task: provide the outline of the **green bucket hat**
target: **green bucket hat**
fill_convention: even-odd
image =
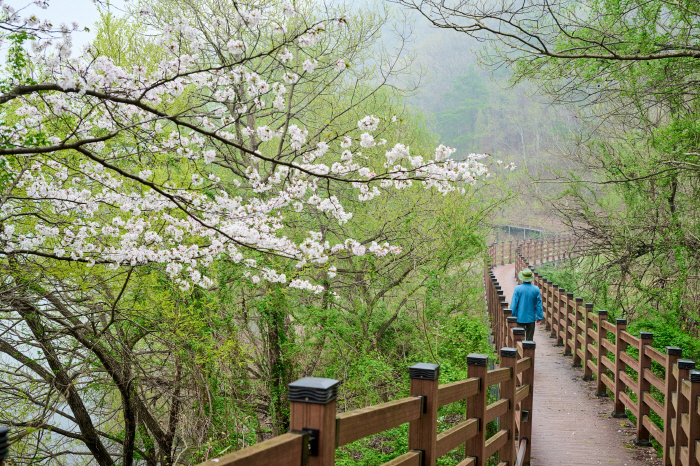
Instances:
[[[528,268],[527,268],[523,270],[518,274],[520,280],[524,282],[530,282],[533,280],[534,276],[533,272]]]

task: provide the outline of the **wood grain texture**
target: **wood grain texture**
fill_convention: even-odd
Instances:
[[[643,373],[645,379],[651,383],[655,387],[665,393],[665,381],[657,376],[649,369],[645,368]]]
[[[628,388],[636,393],[637,393],[637,382],[632,379],[629,375],[624,372],[620,372],[619,375],[620,381]]]
[[[485,423],[488,423],[501,416],[508,410],[509,400],[507,399],[502,399],[489,405],[486,410],[485,417]]]
[[[336,434],[337,438],[336,447],[342,446],[357,440],[398,426],[421,417],[422,399],[415,397],[408,397],[381,404],[336,415]]]
[[[650,345],[645,345],[645,354],[651,358],[651,359],[660,364],[663,365],[665,364],[666,356],[665,354],[657,350]]]
[[[421,466],[421,456],[419,452],[408,452],[388,462],[382,464],[382,466]]]
[[[441,407],[451,403],[465,399],[476,394],[478,391],[479,386],[478,379],[471,378],[462,381],[452,382],[454,383],[440,385],[438,388],[438,406]]]
[[[627,353],[621,353],[620,356],[621,361],[627,365],[627,366],[636,371],[637,371],[639,366],[639,362]]]
[[[457,466],[476,466],[476,461],[473,457],[469,457],[457,464]]]
[[[501,383],[510,380],[512,372],[510,368],[501,368],[488,371],[487,382],[489,386]]]
[[[630,397],[624,392],[620,392],[619,395],[620,401],[623,405],[626,408],[630,411],[637,417],[639,417],[639,412],[638,405],[632,401]]]
[[[426,397],[426,406],[425,411],[420,419],[409,422],[409,450],[424,450],[424,466],[435,466],[437,457],[436,452],[437,426],[437,397],[439,380],[411,379],[410,384],[410,395],[421,395]]]
[[[516,390],[515,403],[517,404],[519,403],[528,396],[530,395],[530,384],[522,386]]]
[[[318,456],[310,456],[308,466],[330,466],[334,465],[336,441],[336,401],[334,400],[324,405],[315,403],[293,402],[290,403],[290,430],[303,430],[304,428],[319,429]]]
[[[475,419],[469,419],[441,433],[437,437],[437,458],[458,447],[477,434],[478,430],[478,421]]]
[[[653,437],[663,445],[664,439],[664,435],[663,430],[654,423],[648,416],[644,416],[643,421],[644,425]]]
[[[614,383],[607,375],[603,374],[601,376],[601,380],[605,386],[606,387],[611,390],[614,390]]]
[[[531,358],[527,357],[528,358],[522,358],[518,360],[516,366],[515,370],[516,374],[519,374],[528,369],[531,367],[532,362]]]
[[[615,363],[605,356],[604,356],[600,358],[600,360],[604,367],[605,367],[612,372],[615,373]]]
[[[649,392],[644,392],[644,402],[656,413],[663,418],[663,416],[665,409],[664,405],[653,397]],[[664,439],[658,440],[662,443]]]
[[[630,345],[638,349],[640,344],[640,339],[639,338],[632,335],[625,331],[624,331],[620,333],[621,339]]]
[[[610,332],[614,333],[616,328],[616,326],[606,320],[602,320],[600,324],[602,328]]]
[[[201,463],[199,466],[267,466],[273,464],[276,466],[301,466],[302,458],[302,452],[303,436],[298,434],[288,433],[271,439],[230,454]]]
[[[486,441],[485,446],[485,452],[484,454],[485,458],[489,458],[497,451],[504,446],[505,442],[508,441],[508,430],[501,430]]]
[[[486,462],[484,455],[486,426],[483,421],[485,414],[487,399],[487,389],[488,384],[487,375],[487,366],[468,365],[468,374],[470,378],[481,378],[480,391],[475,395],[467,399],[466,414],[466,419],[479,419],[479,429],[476,435],[472,437],[465,442],[465,456],[475,458],[474,466],[485,466]]]

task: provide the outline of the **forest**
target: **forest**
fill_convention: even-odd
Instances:
[[[466,379],[468,353],[494,354],[485,308],[483,274],[488,249],[500,225],[535,226],[546,236],[568,231],[587,245],[585,253],[545,268],[563,286],[642,330],[656,333],[655,346],[678,345],[688,357],[700,357],[700,125],[694,61],[700,58],[697,5],[691,2],[605,0],[577,2],[569,0],[517,3],[422,0],[340,3],[309,0],[132,0],[122,5],[96,0],[96,24],[56,24],[45,10],[51,0],[23,4],[4,0],[0,14],[0,355],[0,426],[9,427],[13,465],[191,466],[289,431],[288,384],[305,376],[339,379],[338,410],[344,412],[407,396],[408,366],[420,362],[439,364],[441,383]],[[395,458],[407,445],[407,428],[400,427],[337,449],[336,464],[377,465]],[[465,415],[463,405],[441,409],[437,429],[446,430]],[[439,459],[440,466],[456,465],[462,459],[458,451]],[[90,43],[74,46],[73,35],[89,30]]]

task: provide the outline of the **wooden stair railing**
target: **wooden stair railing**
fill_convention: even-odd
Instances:
[[[700,466],[700,371],[695,371],[695,361],[683,359],[680,347],[667,346],[664,353],[652,347],[653,333],[641,332],[636,337],[627,332],[627,320],[621,318],[609,323],[607,310],[593,311],[594,305],[577,298],[541,275],[534,266],[579,254],[585,246],[577,245],[572,235],[558,238],[517,242],[512,248],[514,254],[504,255],[505,247],[500,248],[501,256],[493,245],[489,250],[492,263],[497,263],[499,257],[511,259],[515,264],[515,275],[524,268],[532,269],[535,277],[533,283],[541,289],[545,328],[564,350],[564,355],[571,357],[573,367],[583,367],[583,380],[596,380],[596,397],[613,397],[614,407],[611,416],[625,418],[627,410],[636,417],[636,445],[651,446],[652,437],[662,446],[662,466]],[[498,299],[498,293],[488,295],[489,300]],[[660,424],[652,420],[653,413],[660,420]]]

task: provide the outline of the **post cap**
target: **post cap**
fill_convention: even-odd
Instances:
[[[512,310],[510,308],[507,308],[503,309],[503,314],[506,315],[510,315],[512,314]]]
[[[667,346],[666,349],[666,353],[669,355],[678,355],[678,356],[682,355],[682,349],[679,347],[671,346]]]
[[[436,364],[426,363],[419,363],[409,367],[409,377],[412,379],[417,379],[434,380],[438,379],[439,375],[439,371],[440,365]]]
[[[288,385],[289,391],[289,401],[313,403],[322,404],[326,404],[337,398],[337,388],[340,382],[337,380],[324,378],[308,377],[304,377]]]
[[[536,343],[533,341],[521,341],[523,349],[535,349],[536,347]]]
[[[653,333],[640,331],[639,334],[639,338],[642,339],[653,339]]]
[[[690,372],[689,377],[691,383],[696,383],[700,382],[700,371],[694,370]]]
[[[514,335],[524,335],[525,333],[525,329],[520,327],[514,327],[512,330]]]
[[[616,321],[616,325],[627,325],[627,319],[621,318],[617,318]]]
[[[467,364],[469,365],[480,366],[486,366],[488,361],[488,356],[484,354],[472,353],[467,356]]]
[[[513,358],[517,357],[518,352],[516,348],[508,347],[502,347],[500,351],[500,355],[503,359],[503,357]]]
[[[553,282],[552,286],[557,288],[560,286],[558,284],[554,283]]]
[[[8,438],[9,428],[4,427],[0,427],[0,460],[8,457],[9,453],[9,445]]]
[[[517,323],[517,317],[513,316],[509,316],[508,318],[507,316],[507,323]]]
[[[691,360],[684,359],[680,359],[677,361],[678,367],[679,369],[683,369],[690,370],[695,369],[695,362]]]
[[[567,292],[566,294],[567,298],[571,299],[572,297],[573,299],[574,295],[572,292]]]
[[[597,313],[599,316],[606,316],[608,315],[608,311],[606,310],[598,310]]]
[[[575,300],[575,302],[580,304],[581,303],[583,302],[583,298],[581,297],[576,297]]]
[[[502,287],[499,285],[497,285],[495,286],[496,290],[501,291]]]
[[[585,308],[589,308],[589,309],[594,307],[593,303],[585,303],[584,306]]]

